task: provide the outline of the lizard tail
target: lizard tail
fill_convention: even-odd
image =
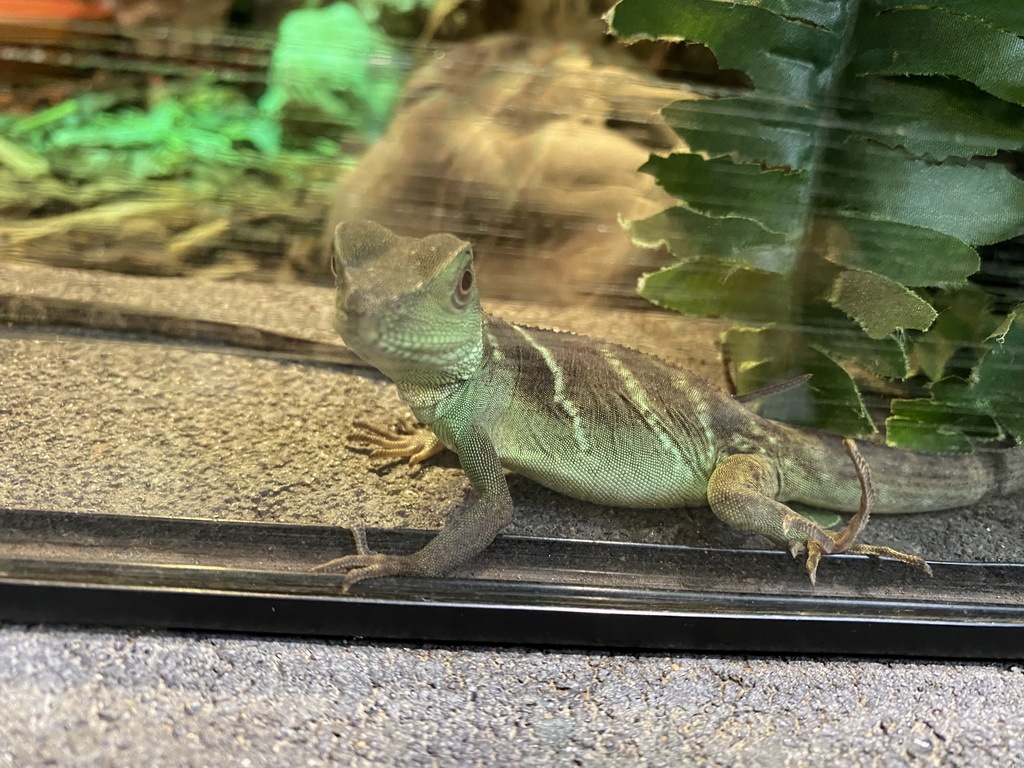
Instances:
[[[876,493],[875,513],[925,512],[967,506],[981,500],[1024,490],[1024,446],[1007,449],[977,451],[967,454],[922,453],[890,448],[880,444],[858,441],[857,445],[870,470]],[[791,461],[783,463],[784,493],[788,499],[838,511],[855,511],[859,505],[860,489],[853,463],[845,453],[841,439],[832,435],[800,431],[800,438],[788,444]]]
[[[994,457],[998,465],[996,469],[995,486],[989,495],[994,496],[1001,496],[1024,490],[1024,446],[1017,447],[1000,451],[993,451],[989,454]]]

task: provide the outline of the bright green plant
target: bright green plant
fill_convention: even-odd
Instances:
[[[775,396],[764,404],[769,415],[854,435],[874,430],[851,372],[926,386],[929,397],[893,401],[887,432],[889,443],[926,450],[969,450],[972,442],[1012,436],[1024,443],[1024,388],[1015,380],[1024,369],[1024,322],[967,279],[979,269],[978,246],[1004,241],[1024,232],[1024,182],[1012,175],[999,152],[1024,148],[1024,2],[1007,0],[622,0],[609,15],[611,29],[624,40],[664,39],[700,42],[715,52],[720,68],[743,71],[753,87],[672,104],[662,113],[692,152],[652,157],[643,169],[680,200],[678,207],[627,225],[637,243],[666,245],[679,262],[643,278],[640,291],[649,301],[687,313],[730,318],[742,323],[723,338],[741,392],[808,371],[814,375],[807,389]]]
[[[397,53],[385,34],[367,20],[354,5],[341,2],[322,8],[306,8],[293,11],[286,15],[279,26],[279,39],[272,54],[268,89],[258,102],[262,112],[276,118],[289,109],[299,108],[321,113],[319,117],[374,135],[381,133],[386,126],[402,86],[401,68],[396,63]]]
[[[401,14],[409,14],[420,9],[429,10],[436,4],[436,0],[353,0],[363,17],[372,22],[380,17],[382,9],[387,9],[394,13]]]
[[[262,115],[235,89],[202,82],[157,92],[149,108],[127,107],[105,112],[114,105],[109,95],[87,93],[31,116],[13,122],[8,131],[11,140],[47,159],[50,169],[62,177],[84,180],[121,175],[135,180],[193,174],[199,168],[250,163],[253,150],[269,156],[279,149],[280,127]]]

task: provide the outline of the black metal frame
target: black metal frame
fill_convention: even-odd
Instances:
[[[811,588],[799,565],[782,552],[709,549],[505,536],[500,538],[471,568],[447,579],[382,579],[362,583],[343,596],[338,575],[309,572],[311,566],[354,549],[347,531],[329,527],[0,509],[0,620],[51,622],[341,636],[440,642],[505,643],[703,651],[866,654],[970,658],[1024,659],[1024,565],[935,563],[932,580],[899,564],[848,556],[830,557],[822,565],[818,588]],[[370,545],[385,551],[411,551],[423,545],[432,532],[369,530]]]

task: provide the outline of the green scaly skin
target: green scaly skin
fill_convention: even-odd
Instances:
[[[798,552],[808,551],[807,568],[813,578],[820,554],[844,551],[891,557],[930,570],[922,559],[886,548],[854,543],[872,505],[875,512],[921,512],[962,506],[1024,486],[1024,454],[1018,449],[954,456],[916,453],[867,444],[857,447],[832,435],[795,428],[758,417],[734,398],[695,375],[628,348],[582,336],[519,326],[485,314],[480,307],[470,245],[448,233],[417,239],[400,237],[372,221],[341,223],[335,232],[336,328],[353,352],[392,379],[416,416],[445,447],[455,451],[479,499],[468,508],[453,515],[427,547],[406,557],[361,551],[320,566],[345,572],[345,588],[365,578],[395,575],[442,576],[481,552],[512,518],[512,502],[502,469],[509,469],[572,497],[603,504],[641,508],[707,506],[725,522]],[[784,504],[788,500],[836,511],[860,511],[844,532],[825,531]],[[428,456],[436,446],[412,441],[414,447],[383,454]]]

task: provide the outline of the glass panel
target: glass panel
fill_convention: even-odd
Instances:
[[[350,442],[354,422],[403,428],[412,416],[389,380],[354,357],[337,336],[329,253],[336,223],[366,217],[414,238],[446,231],[474,244],[480,295],[492,315],[532,328],[558,328],[630,346],[726,387],[763,375],[747,358],[723,366],[720,340],[729,331],[729,351],[742,352],[765,304],[789,306],[791,295],[755,275],[744,324],[668,312],[637,296],[637,277],[672,263],[682,246],[640,247],[621,222],[643,220],[679,202],[639,166],[684,146],[659,113],[663,105],[750,83],[699,48],[651,42],[627,48],[604,36],[598,12],[578,3],[525,4],[517,16],[480,2],[441,13],[441,4],[341,3],[295,11],[288,3],[152,5],[145,19],[116,3],[26,2],[0,11],[0,617],[125,622],[422,638],[766,650],[1019,655],[1024,624],[1020,492],[943,512],[872,516],[861,539],[928,559],[932,578],[904,564],[826,554],[813,587],[801,563],[764,538],[729,525],[706,508],[651,509],[583,502],[513,472],[506,475],[515,515],[496,543],[446,577],[365,580],[343,595],[342,576],[313,567],[356,550],[349,528],[367,527],[371,550],[410,553],[476,500],[456,455],[447,450],[413,471],[405,461],[380,462]],[[628,465],[640,425],[685,448],[708,440],[708,468],[735,449],[733,432],[707,435],[661,421],[615,359],[564,379],[576,340],[561,338],[553,351],[529,332],[511,331],[500,354],[524,355],[506,425],[489,433],[508,467],[516,465],[509,428],[546,435],[545,414],[562,414],[553,441],[589,434],[587,402],[620,397],[614,443],[594,482]],[[1019,297],[1020,253],[1010,237],[988,245],[975,303],[1010,311]],[[823,356],[846,349],[860,303],[837,299],[833,329],[774,323],[758,343],[803,333]],[[863,366],[847,365],[879,424],[894,388],[924,398],[923,377],[891,386]],[[811,407],[801,386],[764,398],[765,412],[799,420]],[[383,283],[407,288],[428,257],[413,252]],[[815,386],[837,371],[824,363],[766,376],[768,385],[811,371]],[[721,218],[688,229],[695,250],[710,250]],[[729,301],[715,290],[751,265],[716,274],[697,302]],[[913,364],[926,368],[953,334],[914,348]],[[957,299],[942,311],[969,327],[968,299]],[[836,435],[831,470],[854,476]],[[973,362],[968,342],[948,354]],[[618,371],[622,391],[609,389],[607,371]],[[875,476],[900,463],[878,458]],[[815,233],[833,244],[839,229]],[[908,336],[884,336],[909,350]],[[665,478],[682,470],[666,461]]]

